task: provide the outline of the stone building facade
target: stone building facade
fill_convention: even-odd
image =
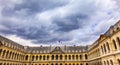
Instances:
[[[117,22],[117,23],[110,27],[108,31],[107,31],[98,38],[92,45],[82,46],[49,46],[39,46],[37,47],[23,46],[17,43],[2,36],[0,36],[0,65],[120,65],[120,21]]]

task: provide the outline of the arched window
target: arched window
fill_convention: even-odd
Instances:
[[[3,59],[5,56],[6,50],[3,51],[3,57],[2,55]]]
[[[6,56],[7,59],[8,57],[9,51],[7,51]]]
[[[12,54],[12,53],[11,51],[8,58],[10,59],[10,58]]]
[[[49,60],[49,54],[47,57],[47,60]]]
[[[118,59],[118,65],[120,65],[120,59]]]
[[[82,65],[84,64],[79,64]]]
[[[62,60],[62,55],[60,55],[60,60]]]
[[[109,61],[107,61],[107,65],[109,65]]]
[[[106,62],[104,60],[104,65],[106,65]]]
[[[50,64],[53,65],[55,64]]]
[[[32,61],[34,61],[34,56],[32,56]]]
[[[56,55],[56,60],[58,60],[58,55]]]
[[[36,56],[36,60],[38,60],[38,56]]]
[[[45,54],[43,57],[43,60],[45,60]]]
[[[76,60],[78,60],[78,55],[76,55]]]
[[[69,60],[71,60],[71,55],[69,55]]]
[[[85,59],[88,59],[87,54],[85,54]]]
[[[88,65],[88,63],[85,64]]]
[[[113,65],[113,61],[111,60],[110,59],[110,64]]]
[[[54,60],[54,55],[52,55],[52,60]]]
[[[25,60],[28,60],[28,56],[27,54]]]
[[[1,57],[2,50],[1,48],[0,51],[0,55]]]
[[[80,55],[80,60],[82,60],[82,55]]]
[[[104,50],[106,54],[106,48],[105,44],[103,45],[104,49]]]
[[[40,54],[39,59],[42,60],[42,56]]]
[[[72,59],[74,60],[74,55],[72,55]]]
[[[109,43],[108,42],[106,43],[108,51],[110,51]]]
[[[59,64],[62,65],[62,63]]]
[[[117,37],[117,41],[120,47],[120,41],[119,37]]]
[[[12,54],[12,60],[15,55],[15,53]]]
[[[58,63],[54,64],[57,65],[58,65]]]
[[[67,55],[65,55],[65,60],[67,60]]]
[[[102,53],[104,53],[103,46],[101,46]]]
[[[117,46],[115,40],[113,38],[113,44],[115,49],[117,49]]]

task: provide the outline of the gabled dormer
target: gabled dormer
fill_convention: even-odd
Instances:
[[[2,40],[1,42],[0,40],[0,46],[4,45],[3,44]]]
[[[100,35],[100,36],[98,40],[100,42],[107,38],[107,37],[109,37],[104,34]]]
[[[60,54],[64,53],[61,48],[57,46],[57,47],[54,48],[52,52],[49,53]]]

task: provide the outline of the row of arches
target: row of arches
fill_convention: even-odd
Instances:
[[[49,64],[51,63],[47,64],[41,64],[43,63],[39,64],[40,63],[34,64],[36,63],[32,64],[32,63],[28,65],[84,65],[83,63],[64,63],[66,64],[60,63],[53,63]],[[0,63],[0,65],[26,65],[28,64],[23,63],[15,64],[17,63]],[[84,64],[87,65],[88,65],[88,63]]]
[[[25,55],[20,53],[15,52],[7,50],[0,49],[0,57],[2,58],[9,59],[20,60],[24,60]]]
[[[117,38],[112,40],[112,42],[114,46],[114,50],[116,50],[120,48],[120,38],[119,37],[116,37]],[[117,46],[118,45],[118,47]],[[119,48],[118,47],[119,47]]]
[[[22,63],[0,63],[0,65],[26,65],[28,64]]]
[[[110,43],[107,42],[105,43],[101,46],[102,54],[104,54],[108,52],[109,53],[111,49]],[[114,48],[115,52],[117,49],[120,49],[120,38],[119,37],[115,37],[117,38],[112,40],[112,44]]]
[[[106,65],[113,65],[114,64],[112,60],[107,60],[106,62],[105,60],[103,64]]]
[[[120,59],[117,59],[118,65],[120,65]]]
[[[12,43],[17,44],[15,43],[10,41],[8,42],[4,41],[0,41],[0,44],[4,46],[6,46],[15,50],[19,50],[21,52],[26,52],[24,50],[24,46],[20,45],[14,45],[10,43]]]
[[[64,63],[53,63],[49,64],[31,64],[34,65],[85,65],[82,63],[68,63],[62,64]],[[84,64],[87,65],[88,65],[88,63]]]
[[[36,61],[37,59],[37,61],[44,60],[63,60],[63,58],[66,60],[83,60],[83,59],[82,55],[38,55],[40,56],[36,55],[33,55],[32,57],[32,61]],[[86,53],[84,57],[86,59],[88,59],[88,57]],[[25,59],[28,60],[29,56],[27,55]]]
[[[104,54],[108,52],[110,52],[110,47],[108,42],[105,43],[101,46],[102,54]]]
[[[101,61],[98,61],[94,62],[90,62],[89,65],[102,65],[102,62]]]
[[[89,59],[96,58],[94,57],[99,57],[100,55],[100,50],[101,49],[97,48],[91,52],[88,53]]]

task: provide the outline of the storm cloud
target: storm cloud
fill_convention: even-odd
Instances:
[[[54,45],[58,45],[58,40],[66,44],[63,45],[81,45],[92,44],[99,36],[99,35],[104,33],[109,27],[117,22],[120,18],[120,11],[118,2],[120,1],[116,0],[74,0],[32,0],[0,0],[0,34],[4,36],[9,38],[10,36],[13,37],[14,35],[14,38],[10,38],[13,40],[19,38],[25,41],[26,41],[24,44],[24,42],[20,43],[21,42],[15,41],[21,44],[26,45],[37,44],[50,45],[52,42]],[[28,40],[31,41],[27,43],[27,41]]]

